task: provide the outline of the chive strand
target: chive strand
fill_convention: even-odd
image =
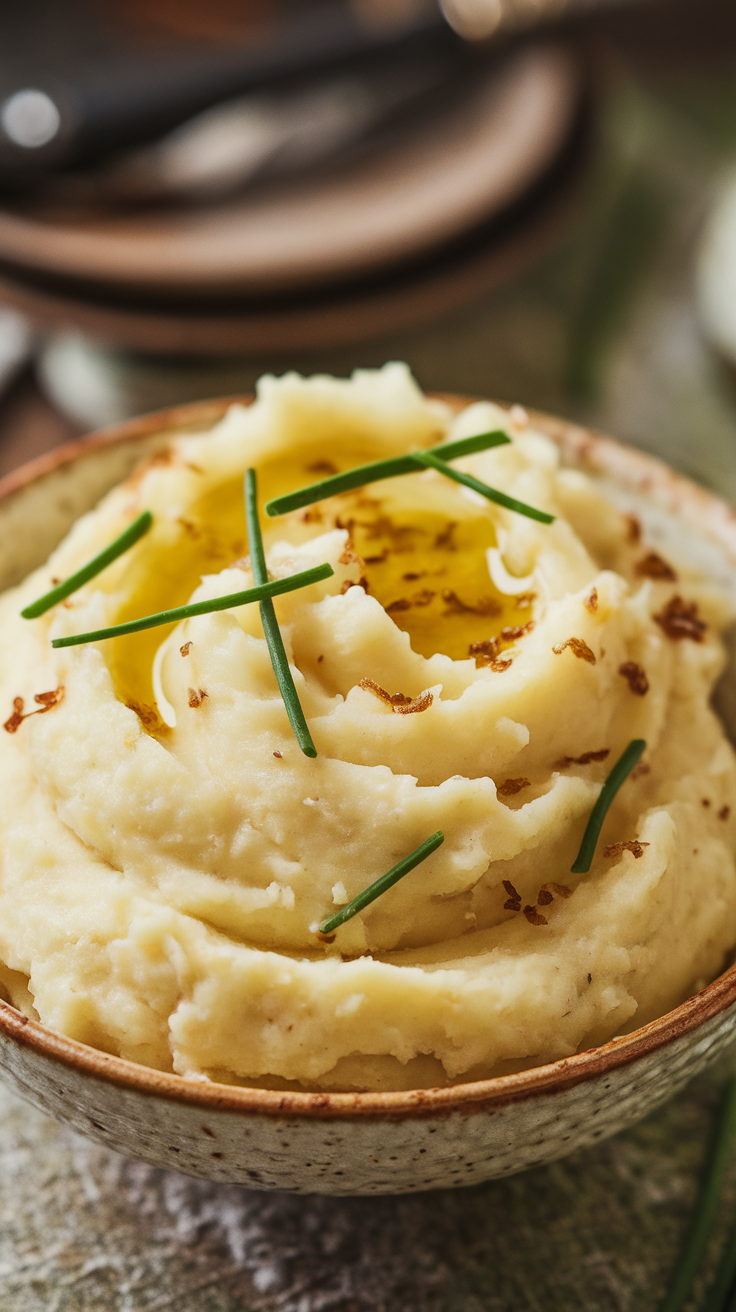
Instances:
[[[444,841],[444,833],[437,831],[412,852],[401,860],[385,874],[372,883],[340,910],[322,921],[319,926],[319,933],[323,936],[331,935],[342,925],[369,905],[434,852]]]
[[[300,748],[306,756],[314,758],[317,754],[296,689],[277,620],[272,600],[268,598],[260,603],[260,615],[273,669],[291,726]],[[249,547],[254,578],[257,584],[266,585],[268,578],[262,536],[258,516],[256,472],[250,467],[245,474],[245,502]]]
[[[571,873],[580,874],[588,873],[594,856],[597,843],[605,818],[617,792],[640,758],[646,746],[645,740],[637,739],[631,741],[610,772],[603,786],[589,818],[577,857],[571,868]]]
[[[334,475],[286,495],[269,501],[264,508],[270,517],[284,514],[346,491],[353,490],[374,482],[400,475],[416,472],[422,467],[418,458],[420,453],[417,452],[370,463]],[[429,448],[429,452],[443,462],[509,443],[511,439],[502,429],[486,433]]]
[[[133,546],[151,527],[153,520],[151,512],[146,510],[121,534],[101,552],[79,570],[22,610],[21,617],[28,619],[37,618],[75,592]]]
[[[297,574],[236,593],[189,604],[95,631],[53,639],[51,645],[55,648],[69,647],[126,635],[199,615],[208,614],[267,599],[299,589],[332,576],[334,572],[330,564],[323,564]]]
[[[693,1219],[677,1266],[664,1299],[657,1312],[680,1312],[688,1299],[693,1279],[701,1262],[708,1242],[720,1199],[726,1168],[736,1136],[736,1079],[732,1079],[727,1085],[720,1107]],[[707,1301],[705,1307],[720,1310],[723,1305]]]
[[[426,467],[435,469],[450,479],[476,492],[500,506],[545,524],[554,523],[555,516],[531,506],[498,490],[471,476],[455,469],[436,457],[435,453],[430,451],[416,453],[415,459]]]

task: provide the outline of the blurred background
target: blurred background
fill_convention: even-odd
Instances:
[[[250,389],[264,370],[349,373],[354,367],[405,358],[424,388],[497,396],[580,418],[655,452],[736,500],[736,11],[730,0],[314,0],[5,0],[0,5],[0,473],[80,432],[172,403]]]

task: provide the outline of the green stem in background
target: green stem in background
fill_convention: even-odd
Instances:
[[[606,360],[619,328],[629,313],[650,267],[663,231],[665,203],[641,162],[635,159],[624,164],[607,212],[593,238],[595,246],[589,259],[584,288],[577,309],[572,310],[565,383],[568,394],[577,401],[590,404],[598,400]]]
[[[704,1299],[699,1308],[699,1312],[733,1312],[736,1307],[736,1292],[732,1292],[732,1286],[736,1277],[736,1229],[728,1237],[724,1252],[713,1282],[708,1290]],[[731,1083],[736,1087],[736,1080]],[[731,1290],[731,1298],[727,1297]]]
[[[319,934],[325,937],[333,934],[338,928],[365,908],[421,863],[445,841],[442,831],[437,831],[391,869],[372,883],[340,910],[322,921],[319,926]]]
[[[334,572],[330,564],[323,564],[297,574],[236,593],[189,604],[95,631],[53,639],[51,645],[55,648],[69,647],[126,635],[192,617],[220,611],[255,602],[262,602],[275,596],[294,591],[332,576]]]
[[[146,510],[117,538],[106,548],[77,572],[29,605],[21,611],[22,617],[28,619],[37,618],[80,588],[133,546],[151,527],[153,520],[151,512]]]
[[[726,1087],[711,1144],[705,1172],[691,1225],[668,1291],[657,1312],[680,1312],[688,1298],[693,1280],[704,1254],[719,1203],[726,1168],[736,1136],[736,1079],[732,1079]],[[721,1304],[706,1303],[706,1307],[718,1307],[720,1312]]]
[[[571,869],[571,873],[584,874],[590,870],[596,846],[604,820],[617,792],[641,756],[646,746],[645,740],[632,740],[610,772],[602,788],[588,821],[578,855]]]
[[[554,523],[555,516],[530,506],[478,480],[472,476],[454,469],[446,464],[431,451],[416,453],[415,459],[426,467],[436,469],[445,476],[473,490],[486,498],[505,508],[545,524]]]
[[[377,481],[421,470],[420,453],[416,452],[363,465],[326,478],[289,494],[272,500],[265,505],[266,513],[271,517],[288,513],[340,493],[358,488]],[[440,461],[448,461],[483,450],[510,443],[510,437],[501,429],[429,448],[428,453],[435,455]]]
[[[314,758],[317,754],[294,683],[276,616],[273,602],[270,598],[260,602],[260,615],[273,669],[292,729],[301,749],[306,756]],[[258,516],[256,472],[251,467],[245,474],[245,497],[246,519],[252,568],[256,584],[267,585],[268,579],[264,548]]]

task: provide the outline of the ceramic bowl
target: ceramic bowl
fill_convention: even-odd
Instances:
[[[630,1034],[558,1062],[513,1075],[445,1088],[366,1094],[279,1092],[190,1081],[116,1058],[55,1033],[0,1001],[0,1072],[13,1089],[50,1116],[119,1151],[193,1175],[265,1189],[342,1194],[400,1193],[479,1182],[542,1164],[621,1130],[672,1096],[725,1050],[736,1030],[736,966],[669,1014]],[[61,448],[0,480],[0,585],[5,587],[42,562],[73,521],[141,459],[164,446],[168,434],[211,427],[227,407],[227,401],[194,404],[137,420]],[[716,547],[727,570],[736,572],[736,514],[727,505],[653,459],[579,427],[535,413],[531,420],[557,442],[566,461],[605,479],[624,496],[644,497],[660,516],[672,516]],[[445,397],[460,409],[467,401]]]

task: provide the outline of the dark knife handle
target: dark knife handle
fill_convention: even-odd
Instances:
[[[304,13],[278,27],[258,45],[222,48],[184,49],[129,54],[86,67],[61,80],[27,77],[13,88],[6,85],[0,108],[0,178],[10,179],[36,176],[73,165],[82,165],[163,134],[194,115],[231,96],[297,76],[406,48],[407,55],[440,45],[462,44],[437,13],[430,13],[421,24],[400,32],[372,30],[360,24],[353,11],[340,3]]]

